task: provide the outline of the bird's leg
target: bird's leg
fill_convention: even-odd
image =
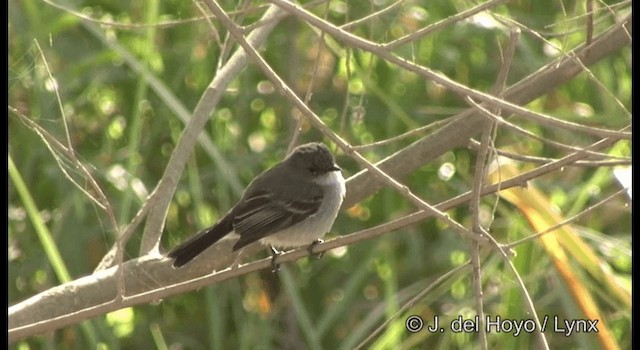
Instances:
[[[242,258],[244,252],[244,248],[242,248],[238,253],[235,258],[234,261],[231,266],[231,269],[233,269],[237,268],[240,264],[242,260],[241,258]]]
[[[315,246],[324,242],[322,239],[315,239],[306,249],[308,253],[312,256],[317,259],[321,259],[323,257],[324,253],[325,252],[315,253],[314,254],[313,249]]]
[[[276,248],[271,245],[270,244],[270,248],[272,252],[272,258],[271,262],[272,270],[273,273],[277,273],[278,272],[280,268],[280,264],[277,264],[276,262],[276,258],[280,255],[282,255],[282,252],[277,250]]]

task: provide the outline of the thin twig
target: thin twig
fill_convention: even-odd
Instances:
[[[470,264],[470,262],[466,262],[448,271],[429,284],[421,291],[408,301],[392,315],[387,318],[383,323],[374,330],[353,349],[361,349],[390,324],[394,320],[396,319],[420,301],[430,292],[443,282],[452,278],[458,273],[467,268]]]
[[[549,227],[541,232],[533,233],[523,238],[513,242],[507,244],[504,246],[510,249],[531,241],[536,240],[542,236],[549,233],[554,231],[566,225],[570,224],[578,219],[610,201],[615,197],[628,191],[628,188],[623,188],[583,210],[577,214],[570,217],[556,224]]]
[[[480,114],[502,125],[507,127],[512,131],[525,135],[531,138],[553,146],[562,150],[577,151],[583,150],[582,148],[565,144],[542,137],[519,126],[508,121],[501,117],[494,114],[473,100],[473,99],[469,97],[465,99],[468,104],[476,108]],[[610,156],[602,153],[586,151],[591,155],[601,158],[608,157],[614,158],[617,156]]]
[[[323,51],[325,47],[325,33],[321,32],[318,38],[317,50],[316,57],[315,57],[313,70],[307,88],[304,99],[304,104],[309,104],[313,93],[314,84],[320,68]],[[288,147],[287,154],[292,151],[296,143],[301,129],[302,123],[302,118],[295,118],[295,125],[292,137]],[[325,20],[328,15],[330,2],[326,2],[324,11],[325,15]]]
[[[370,14],[362,18],[347,23],[340,26],[340,28],[344,29],[348,29],[357,26],[366,22],[369,22],[387,13],[394,9],[398,6],[406,2],[405,0],[397,0],[397,1],[384,8]]]
[[[429,34],[456,23],[464,19],[499,5],[509,0],[491,0],[464,11],[463,11],[439,21],[433,24],[385,44],[382,44],[382,47],[387,50],[392,50],[400,46],[417,40]]]
[[[630,157],[612,156],[611,157],[621,159],[609,160],[580,160],[567,166],[590,167],[615,166],[626,165],[631,165],[632,162]],[[553,162],[558,160],[557,158],[541,157],[537,156],[525,155],[496,149],[496,154],[500,156],[514,160],[533,163],[542,164]],[[480,149],[480,143],[472,138],[469,142],[469,148],[476,150]],[[601,154],[600,158],[609,157],[608,154],[597,152],[591,152],[591,154]]]
[[[481,147],[476,158],[473,184],[472,187],[472,198],[470,202],[470,210],[472,217],[472,221],[473,231],[479,233],[485,230],[482,225],[480,217],[480,208],[481,192],[485,177],[489,156],[489,150],[496,150],[493,146],[493,139],[495,138],[496,124],[494,120],[487,120],[484,124],[484,129],[481,136]],[[482,349],[488,349],[488,344],[487,333],[485,328],[484,299],[484,294],[482,286],[482,274],[480,252],[480,246],[475,242],[471,242],[471,262],[473,269],[473,282],[474,294],[476,298],[476,310],[478,317],[479,324],[481,345]],[[502,56],[502,62],[491,93],[503,99],[505,90],[507,78],[512,64],[516,46],[520,33],[516,28],[511,31],[507,47]],[[496,200],[492,214],[496,209],[498,204]],[[500,110],[496,109],[495,113],[500,114]],[[527,293],[526,289],[522,292]]]
[[[402,140],[416,135],[421,134],[431,129],[438,129],[443,126],[451,122],[455,117],[449,117],[451,118],[442,119],[415,129],[409,131],[405,133],[383,140],[376,141],[368,144],[363,145],[353,146],[354,150],[361,152],[362,151],[398,142]]]
[[[562,54],[565,59],[575,60],[575,61],[580,67],[581,71],[586,73],[594,84],[600,87],[619,107],[627,116],[631,117],[631,113],[625,107],[621,100],[611,92],[604,85],[580,59],[579,60],[573,51],[569,52],[565,52],[553,42],[547,39],[548,36],[532,29],[525,25],[510,18],[504,17],[498,14],[494,14],[495,18],[509,25],[514,25],[538,39],[546,45],[555,49]],[[621,28],[626,31],[630,41],[631,39],[631,34],[626,29],[624,25],[631,22],[631,15],[628,15],[611,28]],[[585,55],[589,53],[590,47],[586,45],[582,45],[584,49],[582,53]]]

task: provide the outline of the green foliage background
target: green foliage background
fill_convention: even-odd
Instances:
[[[228,35],[213,17],[208,25],[193,2],[183,1],[61,1],[9,0],[9,104],[63,141],[66,131],[52,84],[58,87],[74,151],[86,163],[112,203],[119,225],[126,225],[158,181],[184,125],[174,111],[181,106],[191,112],[219,67],[237,46],[221,44]],[[249,348],[352,348],[430,282],[468,260],[468,245],[453,231],[432,219],[402,230],[360,243],[318,261],[302,260],[287,266],[280,274],[256,273],[150,305],[137,306],[16,344],[13,348],[173,348],[198,349]],[[303,97],[312,83],[311,108],[339,135],[355,145],[383,140],[443,119],[469,108],[459,96],[415,74],[393,66],[372,54],[348,49],[328,36],[319,54],[318,31],[291,16],[279,23],[261,52],[271,67]],[[216,221],[239,197],[242,189],[254,176],[283,157],[300,116],[252,63],[235,79],[204,131],[228,166],[216,161],[214,150],[196,147],[170,208],[162,244],[167,250],[199,229]],[[40,137],[9,112],[9,156],[26,185],[72,279],[91,273],[115,240],[103,212],[69,181]],[[495,81],[509,32],[494,20],[489,25],[463,20],[398,49],[394,52],[480,91],[489,91]],[[629,46],[589,68],[595,79],[584,73],[526,107],[580,124],[617,130],[630,124],[631,84]],[[449,321],[459,315],[471,318],[475,310],[470,269],[443,282],[407,313],[390,323],[368,348],[477,348],[474,334],[406,332],[404,322],[410,313]],[[62,282],[52,269],[51,257],[36,234],[29,213],[9,181],[9,305],[14,304]],[[584,42],[584,1],[517,1],[493,8],[490,13],[519,22],[567,51]],[[619,196],[606,205],[574,223],[622,280],[630,282],[630,198]],[[574,167],[540,178],[536,183],[567,218],[621,188],[609,167]],[[373,20],[349,29],[352,33],[376,42],[388,42],[474,6],[474,1],[407,1]],[[475,152],[459,148],[422,167],[403,181],[418,195],[434,204],[471,189]],[[518,248],[519,267],[539,314],[576,318],[579,314],[541,247],[532,241]],[[392,220],[416,209],[393,190],[384,189],[340,215],[334,226],[334,234],[346,234]],[[496,253],[483,257],[486,313],[495,314],[525,306],[509,304],[505,294],[519,287]],[[524,30],[518,43],[507,84],[513,84],[554,59],[543,41]],[[392,2],[329,2],[310,8],[312,12],[338,25],[369,15]],[[630,348],[630,311],[611,301],[608,291],[590,285],[621,348]],[[513,241],[532,231],[523,215],[507,202],[500,201],[491,231],[498,240]],[[519,153],[560,159],[566,152],[500,129],[494,144]],[[592,138],[522,120],[519,125],[544,138],[579,146],[595,142]],[[252,24],[263,14],[262,2],[222,1],[223,8],[235,12],[235,23]],[[535,348],[534,335],[491,334],[492,348]],[[598,348],[592,334],[568,337],[546,333],[552,347]],[[415,141],[415,136],[362,152],[369,161],[377,161]],[[596,2],[598,9],[608,5],[619,18],[630,10],[630,2]],[[354,161],[339,153],[337,159],[347,177],[361,170]],[[610,12],[603,10],[596,15],[595,34],[614,23]],[[300,141],[323,140],[322,135],[302,122]],[[469,209],[461,207],[448,212],[453,219],[470,226]],[[630,157],[630,143],[619,143],[610,154]],[[127,256],[136,258],[140,239],[134,236],[127,246]],[[448,163],[455,167],[455,175],[444,180],[438,173]],[[157,94],[157,86],[164,86],[177,98],[174,102]],[[41,48],[55,83],[50,80],[37,46]],[[497,197],[482,202],[489,213]],[[132,61],[145,69],[132,69]]]

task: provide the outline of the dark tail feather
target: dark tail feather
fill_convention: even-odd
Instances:
[[[225,217],[214,226],[201,231],[169,252],[167,257],[174,258],[173,267],[177,268],[185,265],[210,246],[215,243],[233,230],[230,220]]]

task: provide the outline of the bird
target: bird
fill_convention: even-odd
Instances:
[[[280,252],[276,248],[288,248],[308,245],[308,250],[312,255],[312,249],[332,227],[346,193],[345,183],[340,169],[326,145],[317,141],[298,146],[282,161],[255,177],[246,188],[241,198],[217,223],[199,232],[170,251],[167,256],[173,260],[173,268],[181,268],[212,245],[227,235],[232,235],[239,238],[232,248],[235,251],[257,241],[271,248],[273,270],[277,271],[279,266],[275,261]]]

